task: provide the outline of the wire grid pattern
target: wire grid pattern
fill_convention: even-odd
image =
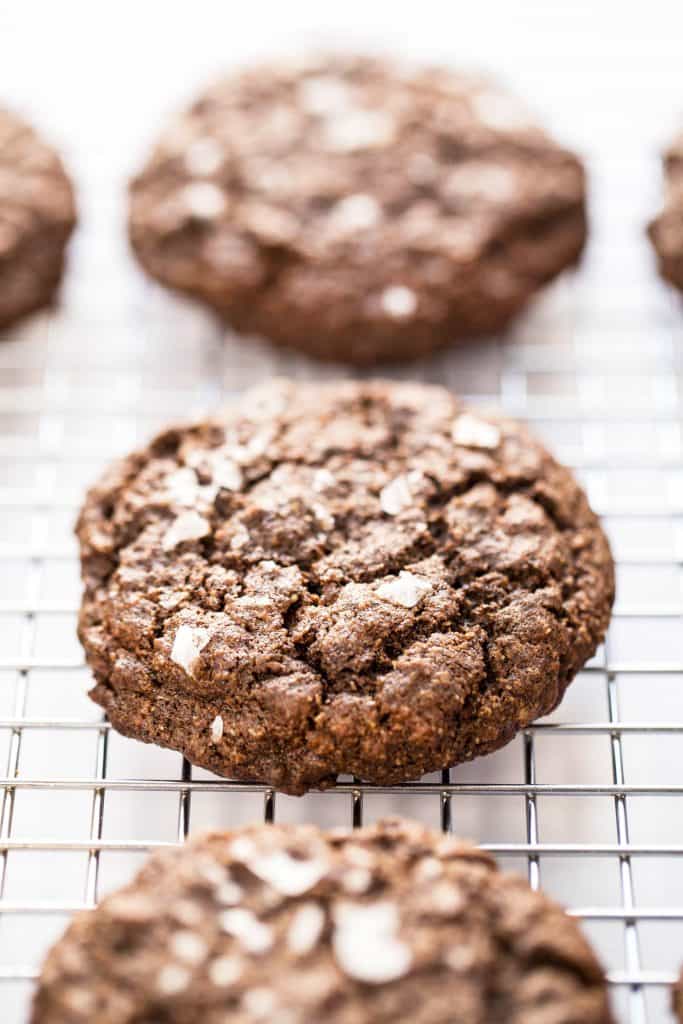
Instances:
[[[655,202],[654,160],[644,159],[594,168],[593,242],[581,271],[556,283],[515,328],[512,337],[441,355],[427,364],[387,370],[387,374],[441,381],[482,405],[494,404],[529,421],[563,460],[577,469],[610,534],[618,566],[618,600],[608,641],[571,686],[561,708],[495,755],[407,785],[383,789],[345,778],[330,792],[289,799],[263,786],[232,782],[193,768],[179,755],[118,736],[85,696],[90,680],[75,638],[79,574],[71,525],[85,486],[109,459],[141,442],[167,421],[217,406],[248,384],[274,374],[337,377],[348,369],[321,366],[222,334],[210,316],[146,283],[131,263],[119,234],[122,211],[113,206],[83,229],[75,243],[62,305],[8,332],[0,347],[0,761],[0,1006],[7,1024],[23,1022],[41,957],[74,911],[93,906],[104,893],[128,878],[151,848],[181,841],[192,832],[256,819],[358,825],[391,811],[476,839],[498,856],[504,869],[525,870],[532,886],[542,886],[577,914],[607,966],[618,1020],[632,1024],[668,1020],[668,991],[683,950],[683,656],[679,621],[683,612],[683,449],[681,431],[681,310],[656,279],[640,232],[647,205]],[[625,208],[626,195],[642,195],[642,206]],[[623,181],[615,202],[612,185]]]

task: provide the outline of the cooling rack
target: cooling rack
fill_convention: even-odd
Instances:
[[[581,270],[558,281],[515,327],[512,336],[442,355],[424,365],[386,370],[387,374],[441,381],[481,406],[494,405],[525,419],[581,477],[610,535],[618,568],[618,599],[608,640],[570,688],[561,707],[495,755],[408,785],[383,789],[345,778],[330,792],[291,798],[194,769],[178,755],[119,737],[85,696],[90,678],[74,635],[79,588],[72,523],[84,489],[108,460],[141,442],[167,421],[217,407],[248,384],[273,374],[339,376],[345,368],[323,367],[224,335],[209,316],[142,281],[119,235],[123,209],[103,198],[115,192],[110,180],[100,180],[97,204],[82,210],[83,227],[75,241],[62,304],[3,335],[0,347],[0,1015],[6,1024],[22,1024],[41,957],[71,915],[129,877],[151,848],[180,841],[201,828],[235,825],[253,819],[359,825],[388,812],[404,814],[475,839],[496,853],[504,870],[523,871],[576,914],[607,966],[616,1014],[623,1024],[670,1021],[667,990],[683,957],[683,574],[682,309],[655,277],[641,225],[656,204],[658,180],[654,153],[633,150],[594,154],[592,242]]]

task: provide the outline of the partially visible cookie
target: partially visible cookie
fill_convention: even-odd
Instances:
[[[183,751],[189,760],[220,774],[261,781],[293,794],[332,784],[338,774],[354,774],[376,783],[393,784],[496,750],[537,717],[550,712],[604,635],[614,594],[613,566],[606,538],[579,485],[518,422],[470,412],[444,388],[386,382],[305,384],[281,381],[252,392],[214,419],[166,430],[144,449],[115,465],[88,494],[78,525],[85,587],[78,631],[96,682],[91,694],[123,734]]]
[[[408,1024],[612,1024],[603,971],[576,923],[543,894],[531,890],[523,879],[498,873],[494,860],[477,848],[406,822],[388,821],[367,829],[324,833],[311,826],[253,826],[236,832],[207,834],[178,849],[155,854],[130,885],[104,899],[96,910],[78,916],[46,958],[36,995],[30,1024],[139,1024],[162,1020],[166,1024],[312,1024]]]
[[[683,133],[676,137],[664,155],[664,201],[662,210],[649,226],[648,232],[657,255],[659,270],[664,279],[683,291]]]
[[[0,327],[7,325],[23,315],[47,304],[55,292],[61,278],[66,244],[75,224],[75,210],[73,189],[58,155],[29,125],[11,113],[0,109]]]
[[[240,331],[257,333],[320,358],[364,363],[420,356],[445,344],[503,328],[541,286],[579,258],[586,235],[584,170],[579,160],[540,130],[522,105],[486,80],[439,70],[411,71],[381,60],[339,57],[326,60],[258,67],[220,82],[195,101],[167,130],[131,187],[130,232],[134,249],[145,268],[163,283],[206,301]]]
[[[672,1009],[678,1020],[683,1024],[683,968],[678,980],[672,990]]]

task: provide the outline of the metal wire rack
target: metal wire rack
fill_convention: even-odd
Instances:
[[[119,737],[86,698],[89,677],[74,637],[79,575],[71,525],[85,485],[109,458],[130,448],[168,420],[214,406],[248,383],[274,373],[339,375],[348,371],[273,352],[259,343],[225,339],[210,317],[142,282],[119,238],[120,210],[83,229],[74,246],[63,305],[8,332],[0,345],[0,974],[0,1004],[6,1024],[23,1022],[41,957],[70,916],[128,877],[151,847],[178,842],[199,828],[234,825],[255,818],[361,824],[390,810],[472,837],[496,853],[505,869],[523,870],[578,915],[607,965],[618,1020],[635,1024],[668,1020],[668,989],[683,954],[683,669],[680,623],[683,608],[683,455],[680,340],[683,330],[681,310],[654,277],[640,229],[652,188],[632,210],[610,200],[613,178],[657,183],[649,155],[629,165],[602,165],[594,180],[593,243],[580,273],[557,283],[517,326],[512,338],[446,354],[423,366],[390,371],[445,382],[477,403],[498,405],[532,423],[562,459],[576,468],[607,525],[618,564],[618,602],[607,643],[572,685],[561,708],[494,756],[391,790],[344,779],[329,793],[288,799],[265,787],[217,779],[173,754]]]

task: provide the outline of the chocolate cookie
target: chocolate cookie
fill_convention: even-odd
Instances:
[[[89,493],[78,524],[85,586],[79,632],[97,683],[90,695],[105,708],[114,726],[127,735],[180,750],[192,761],[223,775],[259,780],[294,794],[333,783],[338,773],[352,773],[378,783],[394,784],[496,749],[559,702],[568,683],[604,636],[613,596],[613,568],[607,541],[577,482],[517,422],[472,414],[443,388],[386,382],[319,384],[273,383],[213,420],[165,431],[146,448],[114,466]]]
[[[672,1009],[677,1019],[683,1024],[683,968],[681,974],[672,991]]]
[[[30,126],[9,112],[0,109],[0,328],[49,302],[61,279],[66,244],[75,224],[75,207],[72,187],[58,156],[36,133]]]
[[[658,217],[651,222],[648,229],[650,238],[657,254],[659,270],[663,277],[678,288],[683,290],[683,133],[674,140],[664,157],[665,187],[664,206]]]
[[[584,172],[581,163],[534,124],[525,108],[487,81],[439,70],[410,71],[378,60],[337,57],[329,61],[260,67],[229,78],[205,93],[168,129],[131,187],[130,234],[139,260],[159,281],[205,300],[240,331],[257,333],[320,358],[364,363],[420,356],[451,341],[503,328],[542,285],[578,259],[586,236]]]
[[[97,910],[79,915],[47,957],[35,999],[31,1024],[129,1024],[164,1020],[164,1024],[251,1024],[262,1020],[277,1024],[373,1024],[401,1022],[425,1024],[612,1024],[602,969],[575,922],[545,896],[531,890],[523,879],[499,874],[494,861],[481,850],[410,823],[390,820],[370,829],[324,833],[311,826],[253,826],[236,832],[207,834],[178,849],[155,854],[131,884],[103,900]]]

